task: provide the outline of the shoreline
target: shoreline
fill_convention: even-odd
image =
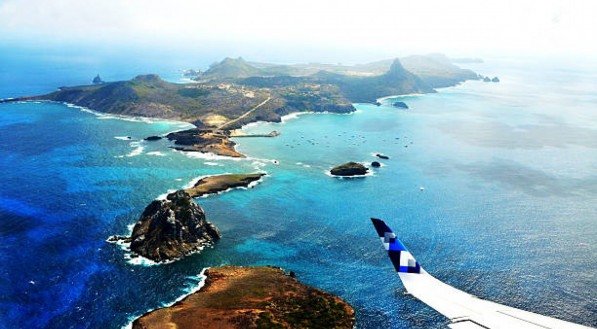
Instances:
[[[136,315],[130,316],[127,319],[129,322],[122,326],[121,329],[132,329],[133,322],[144,315],[153,311],[160,308],[164,308],[172,306],[177,303],[181,301],[192,294],[201,290],[205,285],[207,277],[204,273],[211,267],[204,267],[201,271],[196,277],[197,283],[194,287],[187,288],[188,290],[183,294],[176,298],[174,301],[166,303],[161,303],[161,305],[155,308],[147,310],[141,314],[137,316]],[[187,277],[190,279],[195,277]]]

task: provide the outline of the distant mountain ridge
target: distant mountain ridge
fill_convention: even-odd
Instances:
[[[249,62],[240,57],[235,59],[227,58],[213,65],[203,74],[198,76],[197,80],[235,79],[253,77],[276,77],[280,76],[305,77],[317,75],[321,71],[354,77],[371,77],[383,75],[389,71],[394,63],[398,60],[401,68],[419,77],[426,86],[420,85],[421,93],[429,88],[438,88],[451,86],[467,80],[479,79],[477,74],[471,70],[461,68],[454,64],[452,60],[443,54],[435,53],[426,55],[414,55],[401,58],[388,59],[364,64],[349,65],[312,63],[306,64],[275,64],[256,62]],[[411,80],[411,84],[421,84],[421,81],[415,82]]]

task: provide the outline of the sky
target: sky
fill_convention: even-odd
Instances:
[[[597,1],[591,0],[494,1],[466,0],[439,1],[419,0],[366,1],[312,0],[291,1],[275,0],[236,1],[226,0],[204,1],[109,0],[97,1],[65,0],[0,0],[0,42],[41,47],[51,45],[102,45],[106,47],[156,47],[181,50],[211,50],[232,56],[246,56],[256,59],[286,56],[290,59],[363,60],[420,53],[442,52],[452,56],[469,57],[481,57],[489,55],[562,56],[597,56],[597,20],[593,18],[597,10]]]

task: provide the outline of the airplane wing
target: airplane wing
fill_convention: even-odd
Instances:
[[[387,252],[392,263],[408,293],[412,295],[448,318],[451,322],[448,326],[454,329],[461,329],[500,328],[507,329],[518,328],[539,329],[551,328],[558,329],[589,328],[584,326],[522,310],[478,298],[444,283],[433,277],[425,271],[382,219],[371,218],[373,224]]]

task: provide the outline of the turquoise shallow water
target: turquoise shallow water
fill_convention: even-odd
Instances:
[[[430,95],[402,97],[411,109],[401,110],[386,106],[357,105],[358,112],[350,115],[303,115],[281,124],[257,124],[244,128],[249,132],[281,131],[278,138],[238,139],[238,149],[252,158],[239,161],[191,157],[168,149],[166,142],[137,142],[142,137],[184,128],[176,122],[133,122],[98,116],[59,104],[46,103],[0,104],[0,170],[3,182],[0,192],[1,277],[0,282],[0,327],[57,328],[117,328],[127,323],[130,317],[170,302],[198,283],[195,277],[205,266],[273,264],[296,272],[302,281],[342,296],[356,307],[358,328],[444,327],[446,320],[405,293],[371,226],[369,216],[385,218],[425,268],[440,279],[483,298],[596,327],[597,211],[594,206],[597,194],[597,101],[596,74],[503,62],[474,67],[482,73],[500,72],[501,84],[468,83]],[[263,170],[270,174],[251,191],[238,190],[197,200],[224,235],[215,247],[172,264],[146,267],[127,263],[123,250],[104,241],[111,234],[123,234],[149,201],[170,189],[179,188],[199,175]],[[324,174],[332,166],[349,160],[371,162],[376,151],[390,156],[372,176],[358,179],[337,179]],[[116,139],[128,135],[134,140]]]

